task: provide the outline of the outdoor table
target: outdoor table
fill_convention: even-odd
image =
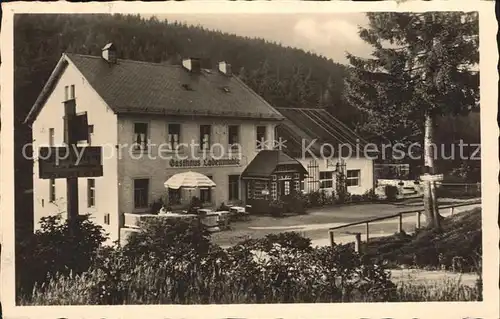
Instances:
[[[244,219],[248,217],[248,214],[245,207],[234,206],[230,208],[230,211],[233,218],[238,219]]]

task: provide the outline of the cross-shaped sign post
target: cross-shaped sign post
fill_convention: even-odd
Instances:
[[[43,179],[51,179],[66,178],[67,184],[67,215],[71,232],[74,233],[77,224],[76,222],[79,217],[78,182],[78,177],[98,177],[103,176],[103,169],[101,155],[101,147],[78,146],[79,141],[89,141],[89,133],[86,113],[76,114],[76,104],[74,99],[64,102],[64,141],[66,145],[61,147],[40,147],[39,166],[39,176]]]
[[[78,193],[78,177],[77,176],[73,177],[66,177],[67,185],[67,215],[70,225],[70,230],[74,229],[76,220],[79,216]],[[66,144],[69,148],[70,154],[72,154],[72,150],[76,147],[78,142],[76,138],[75,130],[72,129],[72,124],[76,116],[76,104],[74,99],[65,102],[64,107],[65,111],[64,120],[64,139]],[[73,103],[69,102],[73,100]]]

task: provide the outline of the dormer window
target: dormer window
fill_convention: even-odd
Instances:
[[[191,73],[198,74],[201,72],[201,63],[200,59],[191,57],[193,58],[182,59],[182,65],[185,69]]]

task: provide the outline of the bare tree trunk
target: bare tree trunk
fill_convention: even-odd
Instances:
[[[439,213],[438,204],[438,198],[436,194],[436,182],[434,181],[432,182],[431,183],[431,189],[430,187],[431,192],[433,208],[433,216],[434,218],[433,223],[433,227],[436,229],[440,230],[441,228],[441,217]]]
[[[435,182],[425,181],[424,184],[424,206],[427,226],[434,228],[439,228],[440,224],[440,217],[437,209],[438,205],[437,200]],[[425,114],[424,148],[424,156],[425,174],[435,174],[434,157],[435,146],[433,140],[434,119],[432,114]]]

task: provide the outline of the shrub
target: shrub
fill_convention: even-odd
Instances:
[[[376,194],[374,189],[371,189],[367,191],[361,196],[363,197],[363,201],[370,202],[374,202],[379,200],[379,198],[377,194]]]
[[[288,195],[283,196],[282,195],[281,200],[283,203],[283,212],[286,213],[296,213],[301,214],[305,213],[306,200],[302,194],[297,192],[293,192]]]
[[[274,200],[269,203],[270,214],[274,217],[283,217],[285,212],[285,203],[281,200]]]
[[[281,247],[289,249],[295,249],[303,251],[311,250],[311,239],[307,238],[296,232],[285,232],[281,233],[275,234],[270,234],[266,235],[263,239],[258,240],[259,244],[257,247],[267,252],[271,250],[274,244],[279,244]]]
[[[336,203],[339,204],[343,204],[351,202],[352,196],[349,192],[346,191],[338,193],[338,194],[336,198]]]
[[[67,220],[63,222],[60,215],[40,218],[41,227],[30,237],[21,242],[18,247],[16,260],[17,270],[20,274],[19,277],[18,288],[22,291],[27,292],[31,292],[35,283],[42,284],[57,274],[63,275],[67,275],[71,272],[75,275],[83,272],[87,270],[95,259],[97,250],[107,240],[107,236],[104,232],[102,227],[93,223],[90,219],[88,215],[83,215],[76,221],[76,233],[70,233],[69,223]]]
[[[323,190],[323,189],[319,191],[319,203],[318,201],[319,206],[323,206],[327,204],[328,202],[328,195],[325,190]]]
[[[317,207],[321,206],[321,195],[320,191],[315,191],[307,194],[308,199],[308,203],[309,207]]]
[[[332,190],[331,194],[327,193],[325,190],[321,189],[316,191],[310,192],[308,193],[303,196],[304,205],[307,207],[320,207],[333,204],[335,201],[335,194]]]
[[[386,199],[389,201],[395,201],[399,192],[397,187],[392,185],[386,185],[385,187],[385,191]]]
[[[142,221],[140,226],[140,232],[132,234],[129,238],[127,243],[124,247],[124,253],[129,256],[137,258],[138,257],[153,255],[155,257],[161,259],[172,256],[175,258],[188,258],[207,255],[210,245],[210,234],[206,227],[199,219],[159,218],[153,218]]]
[[[363,201],[363,199],[362,195],[358,195],[354,194],[350,196],[350,202],[354,203],[358,203],[362,201]]]

